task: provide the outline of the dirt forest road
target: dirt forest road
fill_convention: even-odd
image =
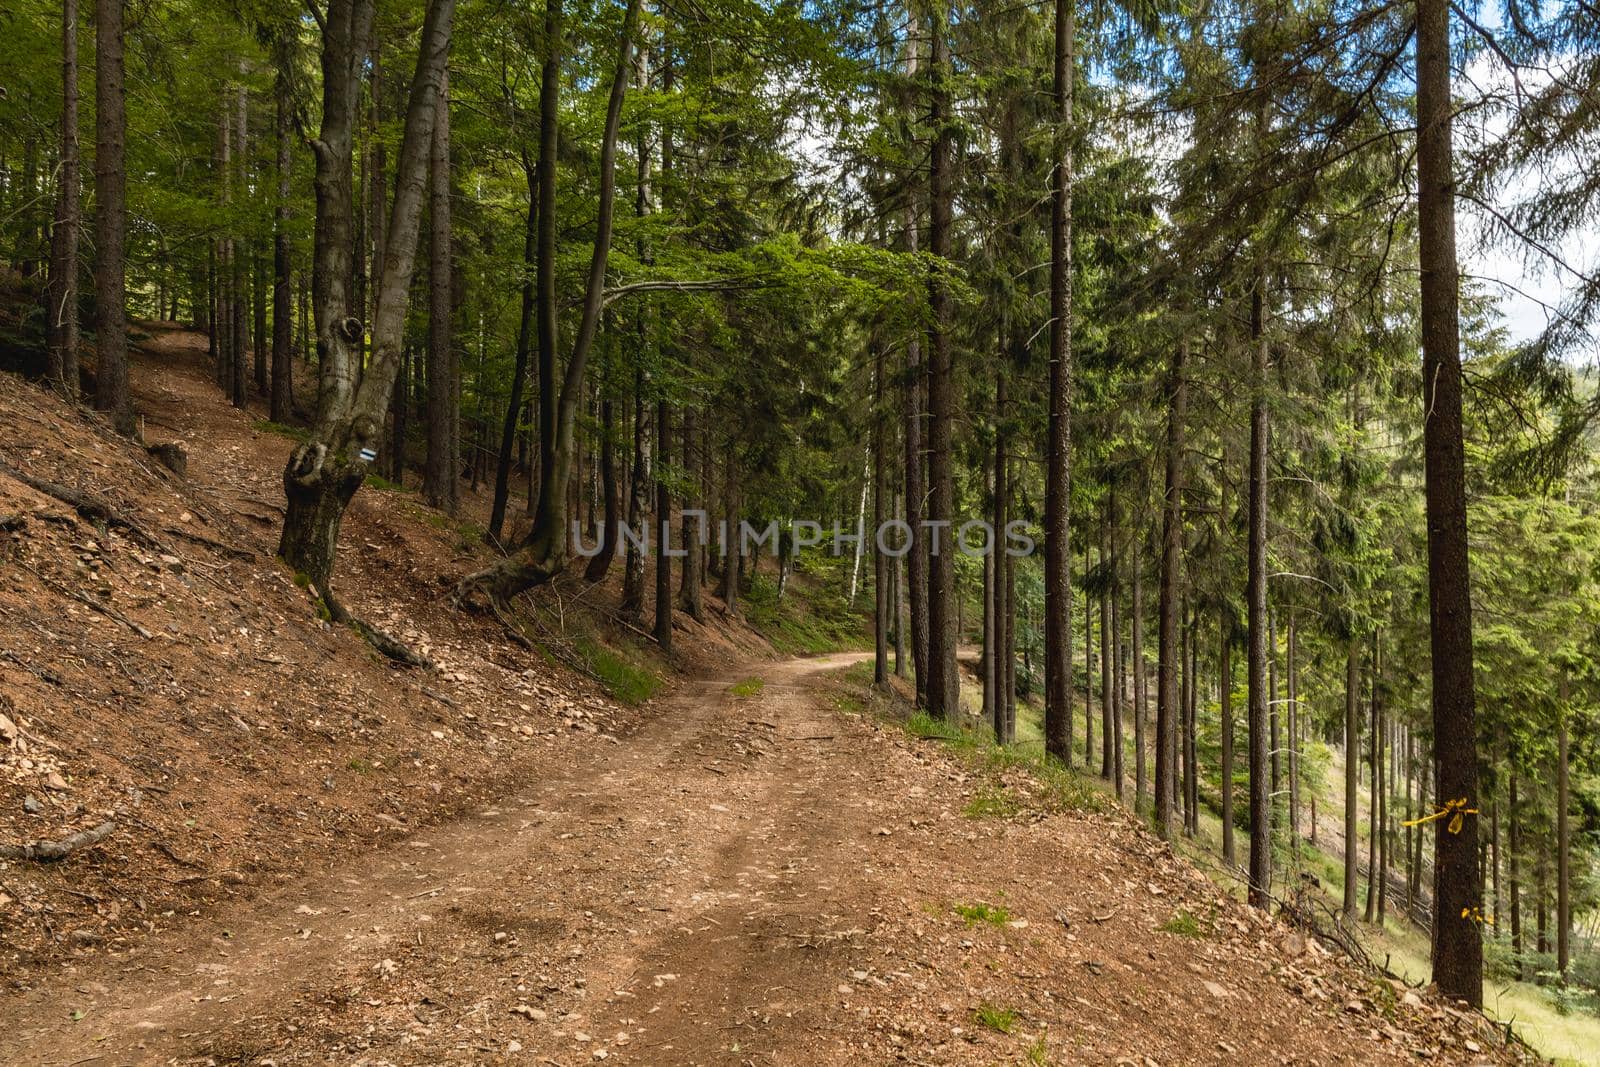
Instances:
[[[585,765],[554,766],[524,790],[464,821],[407,837],[324,880],[288,887],[161,936],[118,964],[88,964],[0,1008],[0,1062],[9,1064],[252,1063],[797,1064],[1399,1062],[1425,1052],[1452,1062],[1451,1050],[1396,1025],[1318,977],[1332,962],[1279,950],[1281,931],[1251,918],[1120,814],[1065,812],[998,819],[965,817],[985,785],[935,745],[838,706],[830,677],[859,654],[771,663],[685,685]],[[1180,910],[1197,918],[1199,937],[1160,929]]]

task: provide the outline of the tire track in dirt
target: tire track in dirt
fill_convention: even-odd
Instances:
[[[544,899],[552,912],[525,930],[532,941],[573,927],[569,908],[635,925],[598,938],[577,959],[595,978],[562,987],[584,989],[644,966],[687,975],[664,1018],[695,1020],[723,982],[754,974],[756,961],[725,950],[743,944],[742,894],[727,888],[781,855],[802,855],[790,874],[822,871],[812,848],[846,835],[830,827],[838,809],[814,773],[825,760],[803,750],[819,742],[784,739],[824,731],[797,682],[860,658],[851,654],[760,667],[773,684],[754,701],[727,692],[742,674],[690,683],[658,706],[648,722],[591,766],[553,767],[540,786],[460,823],[421,833],[357,861],[342,874],[237,908],[152,944],[118,972],[75,975],[26,995],[0,1013],[0,1063],[152,1062],[208,1057],[252,1061],[305,1031],[319,999],[351,981],[350,963],[380,954],[379,979],[393,977],[383,963],[412,941],[426,949],[437,916],[465,928],[515,924]],[[405,967],[438,986],[461,964],[446,952],[432,958],[413,952]],[[763,889],[747,921],[783,930]],[[675,892],[681,901],[662,912],[658,903],[633,904],[641,910],[628,917],[629,900],[659,900]],[[731,931],[711,941],[684,932],[706,925]],[[771,729],[745,721],[758,715]],[[393,984],[417,981],[413,972]]]

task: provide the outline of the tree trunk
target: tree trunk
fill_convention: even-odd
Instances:
[[[633,449],[630,472],[626,527],[636,538],[644,528],[644,516],[647,508],[651,458],[649,427],[644,400],[645,384],[642,360],[635,368],[633,391]],[[630,538],[621,547],[624,551],[624,578],[619,611],[626,621],[637,627],[642,621],[644,586],[643,548],[639,542]]]
[[[621,517],[617,489],[615,450],[615,424],[614,405],[608,391],[603,391],[601,403],[601,451],[600,460],[604,516],[598,553],[590,560],[585,571],[585,580],[597,583],[604,579],[614,558],[621,536]],[[609,338],[606,345],[607,380],[609,376],[612,347]]]
[[[681,525],[684,552],[679,593],[679,608],[696,621],[704,622],[703,589],[705,566],[705,547],[702,540],[705,533],[704,486],[697,476],[697,429],[692,407],[685,406],[682,422],[681,441],[687,483],[693,491],[693,497],[686,499]],[[697,517],[687,513],[698,508],[703,513]]]
[[[930,524],[928,595],[928,707],[931,715],[953,723],[960,718],[959,675],[956,662],[957,616],[953,547],[954,489],[951,446],[954,398],[952,332],[953,303],[946,280],[937,272],[930,279],[931,316],[928,387],[929,471],[929,520]],[[947,12],[941,4],[934,4],[930,65],[934,135],[930,167],[930,253],[937,260],[950,260],[953,195],[951,176],[953,137],[949,123],[951,103]]]
[[[528,197],[523,249],[524,277],[521,289],[521,307],[511,388],[503,422],[501,444],[497,458],[495,485],[487,536],[489,542],[497,544],[501,541],[509,498],[511,468],[531,349],[535,302],[535,279],[538,226],[536,168],[524,150],[522,159]],[[607,535],[615,535],[614,526],[607,525]],[[608,439],[602,447],[609,450],[611,444]]]
[[[61,124],[60,179],[56,222],[52,230],[52,251],[47,316],[49,344],[48,374],[53,385],[67,400],[75,402],[79,394],[78,236],[80,224],[80,159],[78,133],[78,0],[62,0],[62,60],[63,100]]]
[[[1287,649],[1287,756],[1289,823],[1291,848],[1298,852],[1299,828],[1299,735],[1300,721],[1298,708],[1297,645],[1297,631],[1294,614],[1291,610],[1288,622]]]
[[[1568,709],[1570,698],[1570,680],[1564,667],[1559,673],[1557,719],[1556,818],[1557,896],[1556,916],[1557,968],[1562,984],[1566,982],[1570,959],[1571,901],[1570,870],[1570,828],[1569,823],[1570,793],[1569,742]]]
[[[1381,749],[1380,745],[1381,711],[1379,692],[1381,673],[1379,637],[1375,631],[1372,641],[1372,681],[1368,727],[1369,735],[1369,803],[1368,880],[1365,904],[1364,919],[1368,924],[1376,922],[1376,901],[1379,876],[1379,843],[1380,837]]]
[[[351,221],[353,212],[351,150],[364,49],[373,13],[371,0],[330,0],[324,16],[322,125],[315,140],[317,213],[314,243],[314,284],[319,372],[318,411],[310,438],[292,452],[283,477],[288,504],[278,554],[315,586],[336,617],[340,614],[329,587],[339,527],[345,507],[363,480],[381,434],[399,368],[404,320],[414,263],[432,133],[448,50],[455,0],[430,0],[408,105],[379,294],[378,312],[372,324],[374,346],[371,370],[356,384],[363,324],[350,313]]]
[[[875,328],[870,341],[873,360],[873,393],[871,419],[871,432],[873,520],[871,532],[858,531],[871,540],[874,593],[873,627],[874,641],[874,686],[882,691],[888,689],[888,671],[889,583],[887,571],[887,558],[879,546],[877,534],[883,527],[886,520],[885,422],[886,412],[884,405],[885,347]],[[687,583],[687,565],[684,578]]]
[[[663,396],[658,398],[656,406],[656,513],[655,546],[655,578],[654,635],[659,649],[664,656],[670,656],[672,643],[672,620],[673,604],[671,562],[668,552],[671,528],[671,498],[665,469],[671,437],[669,401]]]
[[[1521,814],[1518,799],[1518,778],[1513,757],[1511,762],[1508,786],[1509,820],[1509,902],[1512,945],[1516,978],[1521,980],[1525,977],[1523,961],[1523,941],[1520,904],[1521,888],[1520,856],[1521,850]],[[1420,862],[1417,870],[1420,877]]]
[[[1184,658],[1182,700],[1182,741],[1184,833],[1188,836],[1193,837],[1198,827],[1198,813],[1196,809],[1197,777],[1194,711],[1198,684],[1196,671],[1197,661],[1197,618],[1195,612],[1188,608],[1187,597],[1183,612],[1184,624]]]
[[[1114,488],[1109,495],[1108,508],[1110,518],[1108,542],[1109,576],[1108,593],[1111,605],[1109,617],[1110,635],[1106,644],[1111,653],[1111,716],[1107,731],[1111,739],[1111,778],[1118,801],[1123,800],[1123,693],[1124,647],[1122,642],[1120,604],[1120,560],[1118,547],[1117,500]]]
[[[248,406],[251,365],[247,313],[249,309],[246,263],[249,245],[243,239],[235,238],[230,256],[230,307],[232,368],[230,372],[231,398],[234,407],[243,409]],[[235,90],[233,119],[234,123],[233,182],[236,195],[241,201],[248,196],[248,91],[241,83]],[[246,69],[241,59],[239,74],[243,77]]]
[[[1086,587],[1084,594],[1084,720],[1085,724],[1084,751],[1084,767],[1086,772],[1091,772],[1093,761],[1093,654],[1094,650],[1093,617],[1093,598]],[[1091,550],[1086,543],[1083,573],[1087,576],[1091,569]]]
[[[1267,663],[1267,485],[1268,428],[1265,392],[1267,385],[1267,341],[1264,334],[1264,279],[1259,279],[1252,295],[1252,386],[1250,439],[1248,577],[1247,585],[1249,640],[1247,656],[1249,719],[1250,813],[1251,840],[1249,902],[1262,910],[1269,908],[1272,865],[1272,799],[1270,789]]]
[[[1069,526],[1070,517],[1071,417],[1073,378],[1072,319],[1072,201],[1074,164],[1072,147],[1075,62],[1075,0],[1055,0],[1051,130],[1050,325],[1048,408],[1044,516],[1045,554],[1043,584],[1044,605],[1045,745],[1047,753],[1070,763],[1071,654],[1070,611],[1071,600]]]
[[[293,298],[291,284],[291,236],[288,228],[291,219],[292,113],[293,104],[288,76],[281,68],[275,80],[275,119],[277,194],[274,212],[274,275],[272,309],[271,385],[269,406],[270,420],[283,424],[291,420],[293,407],[292,362]]]
[[[1356,902],[1359,889],[1358,880],[1357,838],[1358,822],[1357,797],[1359,774],[1359,638],[1351,636],[1347,648],[1344,736],[1345,779],[1344,784],[1344,821],[1343,916],[1352,922],[1356,915]]]
[[[1232,642],[1225,618],[1219,616],[1218,674],[1220,717],[1220,794],[1222,833],[1222,851],[1224,862],[1231,867],[1237,864],[1234,818],[1234,733],[1232,659]]]
[[[1008,434],[1006,424],[1008,413],[1008,370],[1003,364],[996,373],[996,426],[994,456],[994,482],[991,551],[992,558],[993,608],[995,617],[993,659],[993,674],[996,688],[994,713],[998,740],[1003,744],[1014,744],[1014,694],[1011,671],[1013,614],[1012,583],[1010,576],[1011,558],[1006,551],[1005,530],[1009,520]]]
[[[1182,341],[1173,348],[1170,367],[1161,566],[1158,594],[1158,665],[1154,779],[1156,830],[1161,836],[1170,838],[1175,800],[1175,777],[1174,744],[1178,707],[1179,617],[1179,590],[1182,543],[1181,497],[1183,490],[1183,457],[1188,384],[1185,375],[1188,342]]]
[[[1114,670],[1114,643],[1111,622],[1112,614],[1111,603],[1113,596],[1112,587],[1109,581],[1101,590],[1099,610],[1100,644],[1101,653],[1100,668],[1101,702],[1101,741],[1100,776],[1108,781],[1112,779],[1114,768],[1113,706],[1112,685]],[[1109,568],[1111,538],[1109,528],[1109,516],[1102,516],[1102,545],[1101,556],[1102,566]]]
[[[727,532],[724,548],[723,568],[719,593],[729,614],[734,615],[738,613],[737,602],[740,572],[742,568],[742,541],[737,514],[739,500],[735,440],[730,436],[726,446],[723,509]]]
[[[80,223],[80,179],[78,175],[78,0],[61,0],[61,182],[56,199],[56,222],[50,231],[50,285],[46,290],[45,324],[50,350],[48,369],[52,386],[72,403],[78,398],[78,227]]]
[[[124,247],[126,235],[125,174],[126,123],[124,53],[124,0],[96,0],[96,132],[95,305],[97,365],[95,409],[108,414],[118,433],[133,434],[134,424],[128,381]]]
[[[1147,681],[1144,663],[1142,560],[1137,552],[1131,566],[1131,624],[1133,691],[1134,707],[1133,712],[1135,768],[1135,812],[1143,812],[1147,794],[1146,752]]]
[[[450,140],[448,110],[448,77],[441,81],[429,160],[429,291],[427,381],[427,447],[424,472],[423,493],[429,504],[454,515],[458,507],[459,458],[455,446],[455,382],[460,369],[452,335],[453,316],[452,209],[450,194]]]
[[[1451,832],[1452,819],[1435,819],[1435,875],[1433,976],[1442,994],[1482,1005],[1482,930],[1474,918],[1483,894],[1473,853],[1478,834],[1478,788],[1469,565],[1466,518],[1458,309],[1459,287],[1455,234],[1449,0],[1417,0],[1417,153],[1423,362],[1425,490],[1428,539],[1433,725],[1440,801],[1464,800],[1462,822]]]
[[[536,512],[556,511],[559,500],[544,504],[545,489],[551,482],[557,458],[557,417],[556,374],[559,312],[556,295],[556,209],[559,106],[561,82],[563,0],[546,0],[543,33],[546,51],[541,70],[539,155],[538,170],[537,299],[539,439],[539,500]],[[618,80],[622,79],[626,65],[618,67]],[[614,183],[614,175],[602,175],[602,182],[608,179]]]

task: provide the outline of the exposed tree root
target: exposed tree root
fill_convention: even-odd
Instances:
[[[328,591],[317,592],[334,622],[348,626],[376,650],[392,660],[411,666],[431,669],[436,665],[429,659],[416,652],[395,637],[352,614]]]
[[[91,829],[79,832],[57,841],[40,841],[32,844],[16,845],[0,844],[0,859],[19,860],[39,862],[57,862],[65,859],[74,852],[98,843],[113,833],[117,827],[115,822],[108,820]]]

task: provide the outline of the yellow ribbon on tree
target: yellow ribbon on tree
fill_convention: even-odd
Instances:
[[[1453,834],[1458,834],[1462,829],[1465,814],[1477,814],[1479,809],[1467,808],[1467,798],[1463,797],[1446,802],[1443,808],[1420,818],[1403,822],[1404,826],[1417,826],[1448,816],[1450,820],[1446,829]]]

